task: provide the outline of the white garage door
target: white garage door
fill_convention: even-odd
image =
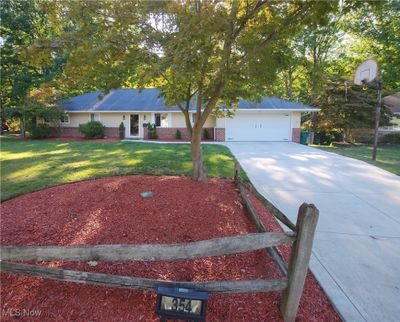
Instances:
[[[237,112],[233,118],[226,118],[225,128],[226,126],[226,141],[289,141],[291,136],[291,118],[289,113],[258,112]]]

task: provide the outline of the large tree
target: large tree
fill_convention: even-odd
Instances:
[[[286,41],[308,24],[324,22],[327,14],[337,9],[337,1],[273,1],[263,0],[231,1],[120,1],[107,1],[54,2],[46,4],[54,22],[60,26],[57,37],[52,39],[51,47],[70,52],[63,76],[63,82],[88,87],[92,86],[106,91],[118,87],[135,85],[139,87],[153,86],[159,88],[169,105],[177,105],[185,117],[187,129],[191,135],[193,178],[200,181],[205,180],[207,175],[203,162],[200,143],[203,125],[212,113],[220,115],[234,108],[240,98],[256,101],[266,92],[276,77],[278,69],[285,63],[282,54],[285,50]],[[192,126],[189,116],[189,107],[191,103],[196,105],[196,121]],[[48,39],[42,43],[49,45]],[[38,40],[37,47],[41,46]]]
[[[386,0],[384,1],[378,1],[380,5],[370,6],[361,2],[357,9],[351,12],[346,19],[346,30],[353,36],[354,44],[351,48],[353,52],[353,56],[356,56],[355,63],[357,64],[365,59],[373,57],[377,60],[380,70],[380,76],[383,82],[384,88],[389,91],[396,91],[400,90],[400,42],[399,38],[400,32],[400,1],[395,1]]]
[[[376,95],[376,90],[366,85],[356,85],[343,79],[327,79],[324,92],[319,96],[318,106],[322,109],[315,117],[305,122],[305,125],[311,128],[316,132],[333,131],[340,133],[344,141],[352,141],[352,131],[355,129],[373,128],[375,124]],[[380,125],[389,124],[391,113],[386,107],[382,107]]]
[[[38,65],[36,66],[27,60],[25,49],[35,42],[36,39],[46,37],[51,34],[51,27],[47,20],[47,13],[39,8],[39,0],[2,0],[0,4],[1,8],[0,14],[1,20],[0,28],[1,32],[0,53],[1,57],[0,62],[0,102],[2,123],[6,117],[13,116],[21,116],[20,111],[29,99],[28,95],[31,90],[38,87],[41,83],[50,81],[53,77],[61,72],[61,68],[64,58],[57,55],[46,56],[46,65]],[[21,127],[23,130],[23,123]]]

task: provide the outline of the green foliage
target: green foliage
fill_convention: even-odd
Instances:
[[[207,140],[211,138],[210,137],[209,133],[207,129],[204,129],[203,132],[203,139]]]
[[[79,131],[84,134],[85,138],[89,139],[93,139],[104,138],[105,134],[105,128],[101,122],[97,121],[90,121],[85,124],[80,124],[79,127]]]
[[[350,81],[355,68],[363,58],[374,56],[378,59],[384,84],[390,91],[399,88],[400,71],[399,24],[400,5],[398,1],[267,1],[128,1],[124,0],[102,1],[8,1],[2,2],[2,38],[6,40],[2,53],[2,106],[13,105],[23,101],[28,90],[44,81],[54,80],[58,88],[70,95],[92,90],[108,91],[120,87],[155,87],[161,90],[168,105],[177,105],[189,120],[189,104],[196,102],[199,111],[194,126],[186,122],[194,138],[200,138],[205,121],[210,114],[219,115],[235,112],[239,98],[256,101],[266,94],[272,94],[323,108],[323,115],[312,120],[313,130],[344,131],[368,123],[364,115],[357,126],[354,113],[350,113],[350,122],[344,121],[351,109],[348,105],[335,121],[338,105],[330,104],[330,80],[342,78]]]
[[[335,1],[260,1],[256,0],[242,1],[134,1],[116,0],[112,1],[88,1],[83,3],[76,1],[46,3],[53,22],[58,26],[57,42],[68,56],[61,83],[72,88],[96,87],[105,91],[121,86],[154,87],[160,89],[168,105],[177,105],[184,114],[187,128],[192,134],[193,152],[199,173],[194,173],[194,178],[202,180],[205,172],[201,159],[200,142],[203,127],[209,115],[234,110],[240,98],[258,101],[276,79],[277,73],[284,64],[282,53],[286,48],[285,40],[291,38],[307,24],[316,23],[325,24],[327,14],[336,10],[339,4]],[[188,121],[190,104],[196,96],[197,116],[193,127]],[[47,37],[41,43],[50,43]]]
[[[355,137],[355,141],[358,143],[369,144],[367,145],[373,144],[374,140],[374,134],[366,134],[362,135]]]
[[[342,141],[342,136],[340,133],[332,131],[331,132],[323,131],[319,131],[314,133],[314,139],[313,143],[319,145],[329,145],[333,142],[337,142]]]
[[[52,29],[47,18],[47,12],[39,8],[41,1],[35,0],[27,1],[7,0],[1,2],[1,24],[0,28],[1,32],[1,63],[0,68],[1,76],[0,80],[1,84],[0,88],[1,104],[1,109],[14,108],[21,106],[24,102],[29,90],[44,82],[50,81],[55,75],[60,74],[62,65],[65,61],[55,52],[49,55],[46,65],[36,66],[30,61],[25,59],[27,55],[25,51],[30,46],[34,44],[36,39],[49,36]]]
[[[119,126],[119,135],[120,139],[124,139],[125,137],[125,126],[123,122],[121,122]]]
[[[35,139],[43,139],[49,137],[51,133],[51,130],[47,124],[35,124],[35,125],[31,127],[30,132],[32,138]]]
[[[376,97],[376,90],[368,88],[368,86],[362,86],[346,83],[344,79],[334,80],[332,79],[326,82],[325,92],[318,98],[317,106],[322,110],[317,114],[314,115],[304,124],[315,132],[327,132],[336,131],[342,134],[344,140],[351,140],[351,130],[358,128],[374,128],[375,112],[377,102]],[[391,114],[384,106],[381,112],[381,125],[389,122],[389,118]]]
[[[367,3],[360,2],[356,9],[347,16],[345,28],[354,39],[350,48],[352,52],[348,54],[349,58],[354,60],[354,67],[363,60],[367,58],[374,57],[377,61],[380,68],[380,75],[383,81],[384,86],[390,91],[400,90],[400,43],[399,39],[400,29],[400,1],[376,1],[373,6]]]
[[[314,146],[317,148],[342,155],[360,160],[369,163],[398,175],[400,175],[400,145],[383,145],[378,147],[377,161],[371,161],[372,147],[368,146],[350,146],[338,147],[340,146],[332,147],[324,147]]]
[[[149,123],[147,124],[148,134],[148,139],[157,139],[158,137],[156,128],[157,128],[155,123]]]
[[[179,140],[182,139],[182,135],[180,131],[181,130],[177,130],[175,134],[175,138]]]
[[[399,144],[400,144],[400,133],[389,133],[385,135],[384,136],[381,141],[382,141],[382,143]]]

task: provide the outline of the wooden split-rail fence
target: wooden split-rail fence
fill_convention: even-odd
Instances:
[[[257,228],[258,232],[238,236],[218,238],[190,243],[172,244],[107,245],[81,246],[0,246],[0,271],[58,280],[120,288],[155,290],[158,286],[191,288],[201,291],[228,293],[284,291],[281,303],[281,311],[285,321],[295,321],[296,315],[306,276],[318,217],[318,211],[314,205],[305,203],[300,206],[296,224],[292,223],[289,219],[258,192],[251,183],[245,183],[240,177],[240,167],[237,163],[235,170],[235,182],[250,215]],[[69,270],[19,263],[13,261],[145,261],[168,260],[183,260],[253,251],[266,248],[285,277],[277,280],[250,280],[230,281],[186,282],[168,281],[126,276]],[[246,191],[249,191],[263,203],[278,220],[289,228],[289,232],[267,232],[253,205]],[[289,242],[294,242],[288,268],[276,247]]]

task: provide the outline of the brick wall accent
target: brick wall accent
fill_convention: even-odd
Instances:
[[[106,127],[105,130],[105,135],[109,138],[119,138],[119,128],[110,127]]]
[[[300,143],[300,132],[301,132],[300,128],[293,128],[292,131],[292,142]]]
[[[60,137],[68,137],[83,138],[84,136],[79,130],[77,127],[62,127],[61,130]],[[119,128],[107,127],[105,129],[105,135],[109,138],[119,138]]]
[[[158,138],[158,140],[169,139],[175,139],[176,133],[178,129],[181,133],[182,139],[185,140],[189,140],[189,134],[187,129],[185,128],[164,128],[158,127],[156,130]],[[208,132],[209,136],[209,139],[212,140],[214,139],[214,129],[212,128],[206,128]],[[148,139],[148,129],[144,127],[144,139]],[[202,133],[204,130],[203,128]]]
[[[80,133],[77,127],[63,127],[61,128],[60,137],[71,137],[82,138],[84,137],[82,133]]]
[[[222,142],[226,141],[225,140],[225,128],[215,128],[215,141]]]

